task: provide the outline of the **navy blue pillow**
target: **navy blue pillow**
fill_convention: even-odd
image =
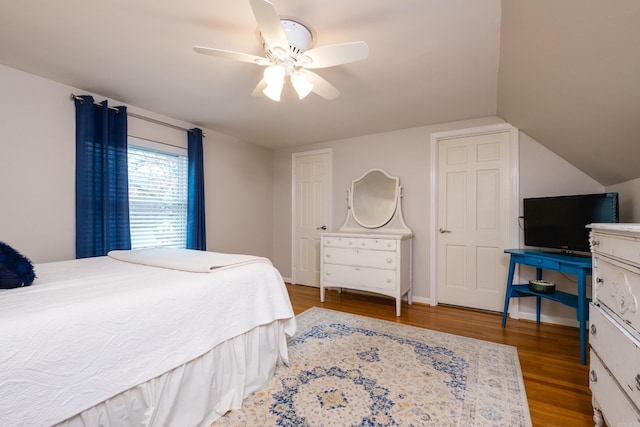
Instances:
[[[7,289],[31,285],[36,276],[31,261],[7,244],[0,242],[0,289]]]

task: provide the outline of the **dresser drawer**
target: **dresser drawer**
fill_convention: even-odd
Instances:
[[[612,259],[595,255],[593,259],[594,300],[598,301],[606,306],[614,313],[624,320],[629,326],[637,331],[640,331],[640,313],[638,309],[638,305],[637,296],[640,295],[640,270],[637,268]]]
[[[375,268],[356,267],[352,266],[330,264],[326,263],[323,271],[324,273],[323,280],[331,283],[348,285],[349,288],[355,288],[374,291],[374,289],[387,290],[391,291],[396,289],[396,272],[393,270],[383,270]],[[331,286],[326,284],[324,286]]]
[[[384,269],[395,269],[397,265],[397,257],[396,252],[373,250],[351,249],[332,247],[324,247],[324,262],[328,263],[348,265],[363,267],[370,267]]]
[[[599,359],[596,353],[592,350],[590,354],[590,361],[589,384],[594,399],[603,413],[608,426],[637,426],[640,421],[640,415],[634,406],[625,395],[609,372],[604,366],[603,362]]]
[[[556,261],[542,257],[538,257],[534,255],[527,254],[527,257],[518,257],[518,263],[520,264],[532,266],[538,268],[553,270],[558,270],[560,265],[558,261]]]
[[[592,252],[610,256],[636,264],[640,266],[640,241],[637,237],[616,235],[617,234],[609,234],[598,231],[592,231],[590,240],[592,248]]]
[[[323,240],[324,245],[328,247],[351,248],[356,248],[395,251],[397,247],[397,241],[394,239],[372,238],[337,237],[329,236],[325,236]]]
[[[369,249],[380,250],[394,251],[397,246],[397,241],[393,239],[386,239],[368,238],[366,239],[358,239],[357,243],[359,248]]]
[[[635,404],[640,407],[640,340],[614,321],[611,313],[602,307],[597,307],[593,302],[590,306],[590,333],[589,340],[592,350],[596,352],[600,359],[613,375]]]

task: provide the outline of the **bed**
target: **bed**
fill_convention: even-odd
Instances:
[[[272,375],[278,363],[288,363],[286,338],[295,332],[295,317],[281,276],[266,258],[174,249],[112,251],[108,256],[35,265],[36,279],[32,286],[0,291],[0,425],[13,426],[206,426],[229,410],[240,407],[243,398],[260,388]]]

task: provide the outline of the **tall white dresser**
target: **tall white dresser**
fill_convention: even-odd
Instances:
[[[396,301],[396,315],[401,316],[401,300],[406,294],[408,303],[412,304],[412,232],[404,222],[401,206],[401,189],[398,178],[394,177],[379,169],[373,169],[352,182],[348,195],[348,206],[347,219],[338,232],[319,233],[321,237],[320,300],[324,302],[326,288],[344,288],[377,293],[393,297]]]
[[[592,392],[595,426],[602,426],[604,421],[609,426],[640,426],[640,313],[638,309],[638,298],[640,294],[640,224],[591,224],[591,243],[593,262],[593,293],[589,312],[590,320],[589,342],[591,347],[590,354],[589,384]]]

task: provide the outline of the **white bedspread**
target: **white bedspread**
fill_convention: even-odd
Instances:
[[[291,335],[295,330],[295,319],[284,283],[278,271],[269,262],[253,262],[211,273],[194,273],[118,261],[109,256],[35,265],[37,278],[32,286],[0,291],[0,426],[48,426],[59,422],[112,396],[198,357],[225,340],[277,319],[287,319],[286,332]]]

